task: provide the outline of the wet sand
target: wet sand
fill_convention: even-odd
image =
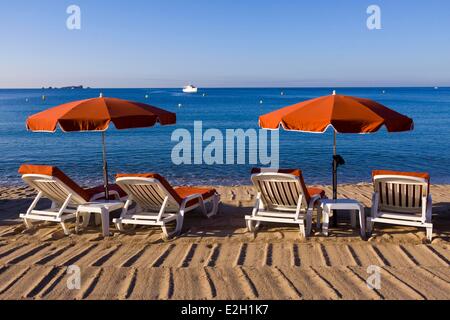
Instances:
[[[431,244],[425,242],[425,230],[411,227],[376,225],[373,235],[367,242],[360,239],[358,229],[352,229],[347,213],[340,214],[338,227],[330,229],[330,237],[325,237],[315,230],[310,238],[302,241],[295,226],[266,225],[255,236],[245,230],[244,215],[250,213],[256,196],[252,187],[217,187],[223,201],[218,215],[208,220],[195,212],[186,215],[183,234],[167,242],[161,239],[161,230],[156,228],[138,228],[131,233],[121,234],[112,226],[113,237],[102,239],[100,228],[92,225],[81,234],[64,236],[60,225],[41,223],[34,230],[26,231],[17,214],[25,212],[36,192],[26,187],[0,187],[0,299],[450,299],[450,185],[432,185],[434,239]],[[372,189],[369,184],[340,185],[340,197],[357,198],[370,210]],[[371,264],[380,267],[381,275],[380,289],[373,290],[366,287],[367,269]],[[69,291],[67,269],[72,264],[81,268],[81,289]],[[329,195],[330,188],[324,187]]]

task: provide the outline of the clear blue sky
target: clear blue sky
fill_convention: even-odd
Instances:
[[[94,87],[178,87],[191,82],[201,87],[234,86],[388,86],[414,85],[439,86],[450,85],[450,0],[413,1],[401,0],[316,0],[312,1],[288,0],[181,0],[72,0],[0,1],[0,87],[34,87],[82,84]],[[381,7],[382,30],[368,30],[366,26],[367,7],[374,3]],[[71,3],[81,7],[81,30],[71,31],[66,28],[67,8]]]

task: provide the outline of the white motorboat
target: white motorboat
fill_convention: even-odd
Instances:
[[[198,88],[192,85],[189,85],[185,87],[184,86],[183,91],[185,93],[196,93],[198,92]]]

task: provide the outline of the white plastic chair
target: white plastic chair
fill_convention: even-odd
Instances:
[[[398,225],[413,226],[426,228],[426,235],[428,240],[432,241],[432,197],[429,191],[429,178],[427,174],[384,172],[374,172],[373,178],[374,190],[372,201],[371,217],[367,217],[367,226],[369,235],[372,231],[374,223],[382,223]]]
[[[21,177],[28,185],[39,192],[25,214],[18,215],[23,219],[25,224],[28,229],[32,228],[32,221],[47,221],[60,223],[66,235],[71,234],[65,223],[67,220],[76,218],[76,213],[78,205],[104,198],[104,192],[95,193],[88,198],[84,195],[70,187],[64,182],[57,177],[51,175],[37,174],[25,174]],[[39,210],[34,209],[42,197],[50,199],[52,202],[50,208]],[[109,194],[117,199],[121,199],[119,193],[114,190],[110,190]]]
[[[220,197],[214,189],[206,189],[183,187],[185,196],[179,194],[180,188],[172,188],[168,182],[161,176],[154,174],[139,176],[120,176],[116,179],[116,183],[128,194],[128,198],[122,211],[121,217],[113,220],[119,230],[124,232],[124,225],[132,225],[161,226],[163,233],[163,237],[169,238],[181,232],[185,213],[200,207],[202,213],[207,217],[211,217],[217,213],[220,199]],[[173,221],[177,222],[175,228],[171,233],[167,229],[167,224]],[[211,211],[207,211],[206,206],[210,202],[212,206]],[[132,210],[131,207],[133,203],[137,204]]]
[[[313,209],[321,210],[319,200],[326,197],[323,190],[314,188],[306,188],[304,183],[302,174],[300,170],[267,170],[258,173],[258,170],[253,170],[254,173],[251,178],[253,184],[257,191],[257,198],[251,215],[245,216],[247,226],[249,231],[256,232],[262,222],[295,224],[299,226],[301,238],[309,236],[312,226]]]

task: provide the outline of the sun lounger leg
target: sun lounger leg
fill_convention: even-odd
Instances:
[[[217,214],[220,200],[220,198],[218,194],[216,194],[213,196],[212,203],[212,208],[211,210],[207,215],[208,218],[213,216]]]
[[[259,229],[261,222],[262,221],[256,221],[256,222],[251,220],[247,220],[247,227],[249,232],[255,232]]]
[[[246,220],[247,226],[247,228],[249,232],[254,232],[255,228],[254,230],[253,223],[253,221],[249,219],[250,220]]]
[[[122,222],[122,220],[123,219],[119,218],[114,220],[116,220],[116,226],[119,231],[122,232],[124,231],[124,228]]]
[[[306,224],[306,232],[305,237],[308,237],[310,235],[312,227],[312,210],[308,210],[307,216],[305,220]]]
[[[432,227],[427,227],[426,230],[426,234],[427,238],[431,243],[432,239]]]
[[[321,223],[323,223],[322,219],[321,221],[322,215],[322,210],[319,206],[317,209],[316,227],[317,231],[319,231],[321,226]]]
[[[374,223],[372,222],[371,217],[368,217],[366,220],[366,227],[368,236],[370,236],[372,234],[373,230]]]
[[[169,233],[165,224],[164,224],[161,226],[163,234],[162,238],[165,239],[169,239],[174,232],[170,233]]]
[[[300,237],[302,238],[306,238],[306,234],[304,222],[303,222],[299,224],[300,230]]]
[[[33,228],[32,221],[28,219],[24,218],[24,223],[27,229],[31,229]]]
[[[181,209],[178,215],[177,214],[175,230],[171,232],[168,232],[165,222],[161,227],[163,232],[163,239],[169,239],[173,237],[175,235],[179,235],[181,232],[184,219],[184,208],[182,211]]]
[[[63,229],[65,235],[70,235],[71,233],[67,226],[66,226],[65,222],[61,222],[61,225]]]
[[[322,231],[323,235],[328,236],[329,220],[329,213],[325,210],[323,210],[323,214]]]

